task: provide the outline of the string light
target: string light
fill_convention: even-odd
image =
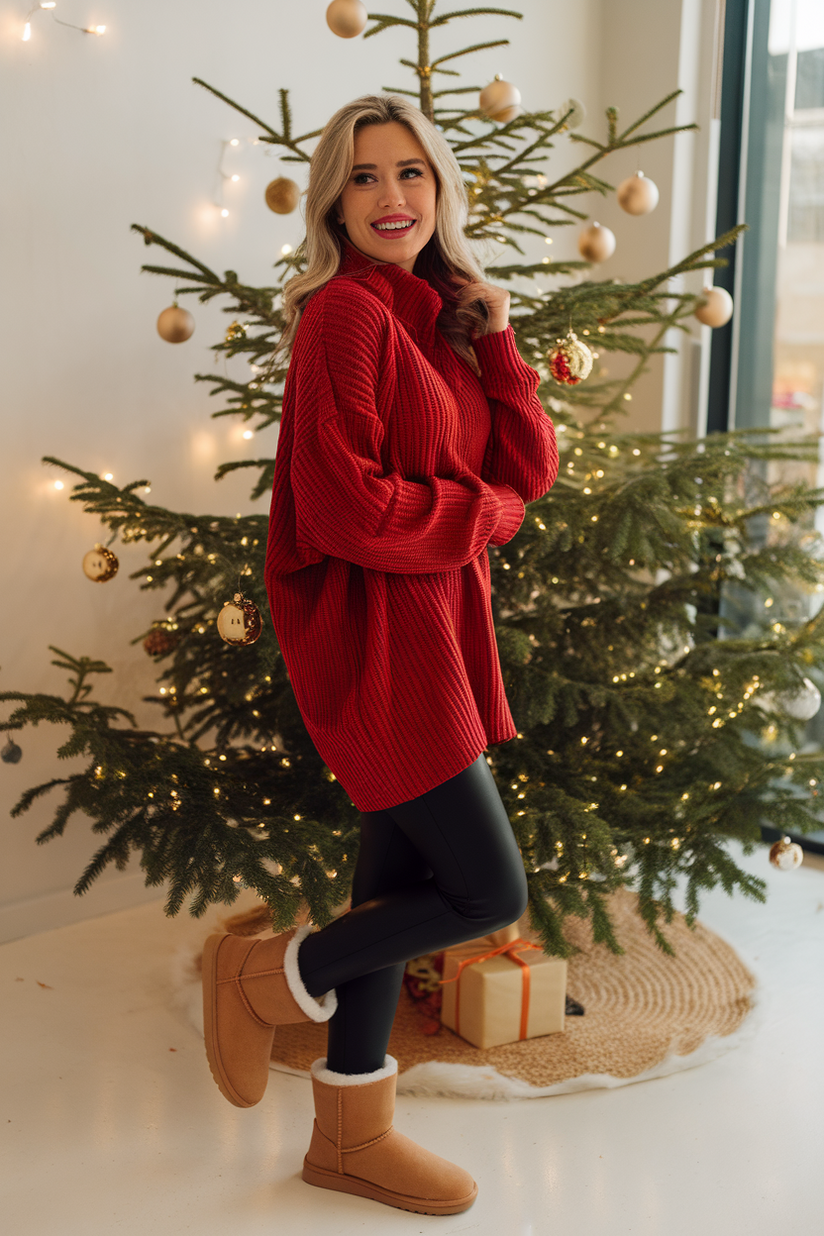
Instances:
[[[31,40],[31,18],[41,10],[49,11],[53,19],[56,23],[81,32],[101,37],[106,31],[106,25],[99,25],[83,27],[62,20],[56,17],[53,11],[56,7],[56,0],[42,0],[42,2],[32,8],[27,15],[22,36],[22,41],[26,42]]]

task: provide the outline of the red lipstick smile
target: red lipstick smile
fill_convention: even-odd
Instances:
[[[388,216],[376,221],[370,225],[373,230],[384,238],[392,238],[407,235],[417,220],[411,219],[407,216],[395,215],[393,216]],[[376,224],[384,224],[386,223],[402,223],[406,225],[402,227],[386,228],[379,228]]]

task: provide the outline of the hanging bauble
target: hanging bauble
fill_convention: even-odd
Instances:
[[[791,841],[791,837],[785,836],[772,845],[769,852],[769,861],[780,870],[785,871],[797,868],[803,862],[803,851],[801,846]]]
[[[245,646],[254,643],[260,636],[262,629],[262,623],[259,610],[253,602],[244,598],[242,593],[236,593],[233,600],[225,602],[217,618],[217,629],[220,636],[226,643],[236,646]]]
[[[6,764],[15,764],[19,762],[22,757],[22,749],[9,737],[6,743],[0,752],[0,757]]]
[[[119,562],[114,552],[97,543],[94,548],[85,555],[82,563],[83,571],[90,580],[97,582],[105,582],[114,577],[119,567]]]
[[[192,315],[186,310],[179,307],[176,303],[161,312],[157,320],[157,331],[164,340],[171,343],[177,343],[189,340],[195,329],[195,321]]]
[[[654,210],[659,200],[659,191],[655,182],[644,176],[643,172],[640,171],[622,181],[617,190],[617,200],[622,209],[632,215],[644,215]]]
[[[560,106],[559,112],[559,116],[563,116],[568,112],[570,112],[564,123],[564,127],[570,129],[576,129],[582,124],[586,117],[586,109],[583,103],[574,97],[570,97]]]
[[[794,693],[786,692],[777,695],[773,692],[756,693],[754,701],[763,711],[781,711],[795,720],[807,722],[817,714],[821,706],[822,699],[820,690],[809,678],[804,677],[802,689]]]
[[[246,325],[234,320],[228,327],[225,334],[225,342],[230,343],[245,338],[247,334],[247,329]]]
[[[616,242],[614,233],[607,227],[601,225],[596,221],[590,226],[583,230],[578,237],[578,246],[580,254],[585,260],[596,263],[604,262],[615,252]]]
[[[517,117],[524,110],[520,107],[521,97],[519,90],[512,84],[503,80],[499,73],[493,81],[480,92],[479,101],[479,108],[488,118],[500,123],[504,123]]]
[[[706,286],[702,294],[706,301],[705,305],[701,305],[694,310],[694,316],[702,323],[714,328],[720,327],[726,324],[731,318],[734,306],[732,297],[724,288]]]
[[[361,0],[332,0],[326,11],[326,20],[329,27],[337,36],[344,38],[350,38],[359,35],[365,27],[368,19],[368,12]]]
[[[160,656],[172,651],[178,642],[178,635],[161,626],[155,628],[148,633],[143,642],[144,649],[150,656]]]
[[[589,348],[577,338],[574,332],[570,330],[565,338],[557,340],[556,345],[550,352],[548,356],[549,369],[552,376],[557,382],[567,385],[575,385],[590,375],[593,363],[593,357]]]
[[[269,209],[278,214],[285,214],[293,212],[298,206],[300,195],[299,186],[291,179],[284,177],[278,177],[268,184],[265,191],[265,200]]]

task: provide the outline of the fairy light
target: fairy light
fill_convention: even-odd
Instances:
[[[54,488],[57,490],[62,490],[64,487],[64,483],[60,480],[56,480],[54,483]]]
[[[284,244],[281,248],[281,255],[286,256],[292,252],[292,246],[288,244]]]
[[[242,435],[244,439],[249,440],[253,437],[253,431],[247,429]]]
[[[31,20],[39,11],[44,10],[49,12],[55,22],[71,29],[96,36],[102,36],[107,28],[104,24],[84,27],[57,18],[53,11],[56,7],[56,0],[42,0],[42,2],[34,6],[27,15],[22,36],[22,41],[27,42],[31,40]]]

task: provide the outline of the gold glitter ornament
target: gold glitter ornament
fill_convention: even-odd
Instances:
[[[798,867],[803,862],[803,851],[801,846],[791,841],[790,836],[784,836],[772,845],[769,852],[769,860],[774,866],[783,871],[792,870]]]
[[[225,334],[225,342],[230,343],[246,337],[247,331],[246,325],[234,320],[228,327]]]
[[[114,553],[100,544],[96,544],[94,548],[85,555],[82,562],[83,571],[89,579],[95,582],[105,582],[114,577],[119,567],[119,561]]]
[[[574,385],[587,378],[592,370],[593,362],[592,351],[578,339],[574,331],[570,330],[565,338],[557,340],[556,345],[549,353],[548,360],[551,375],[557,382],[568,385]]]
[[[261,616],[257,606],[251,601],[244,598],[243,594],[238,592],[232,601],[226,601],[216,620],[217,630],[223,641],[234,646],[246,646],[256,642],[262,631]]]
[[[300,190],[295,181],[285,177],[279,177],[268,183],[265,192],[265,201],[270,210],[279,214],[285,214],[293,212],[297,208],[300,197]]]

